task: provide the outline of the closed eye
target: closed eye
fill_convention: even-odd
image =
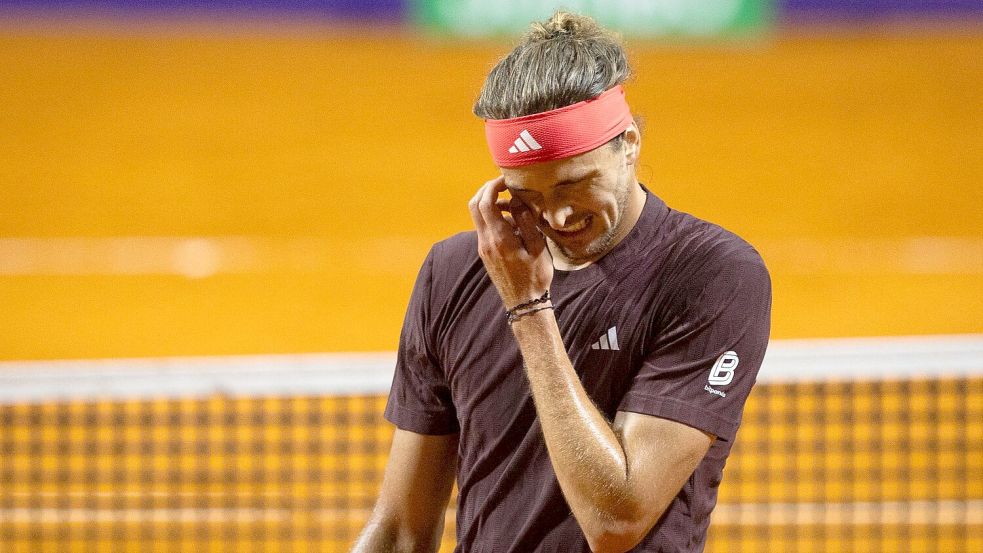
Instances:
[[[582,179],[575,181],[564,181],[556,184],[554,188],[567,187],[576,186],[582,184],[588,180],[586,179]]]
[[[573,185],[580,184],[591,180],[598,176],[600,172],[597,168],[581,176],[564,180],[558,182],[553,186],[557,187]]]
[[[523,189],[510,189],[511,194],[519,199],[524,201],[538,197],[540,194],[535,191]]]

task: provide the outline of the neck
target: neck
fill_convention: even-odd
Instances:
[[[582,269],[598,261],[625,239],[637,223],[643,210],[646,199],[646,195],[636,179],[630,189],[627,204],[615,232],[606,248],[592,257],[585,259],[572,259],[565,256],[559,247],[550,240],[546,241],[553,259],[554,269],[569,271]]]

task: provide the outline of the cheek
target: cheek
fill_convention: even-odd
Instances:
[[[616,223],[619,211],[617,198],[611,194],[605,194],[593,198],[589,205],[589,210],[593,213],[600,217],[608,224],[612,224]]]

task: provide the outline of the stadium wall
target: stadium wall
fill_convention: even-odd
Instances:
[[[48,13],[112,14],[138,16],[149,16],[186,13],[207,13],[233,15],[270,15],[335,19],[344,21],[389,22],[407,20],[416,7],[426,0],[246,0],[242,1],[224,0],[207,1],[195,0],[6,0],[0,7],[0,13],[33,12],[37,15]],[[973,0],[871,0],[860,2],[853,0],[771,0],[779,19],[792,24],[836,20],[850,20],[870,22],[938,17],[950,19],[979,18],[983,13],[983,4]]]

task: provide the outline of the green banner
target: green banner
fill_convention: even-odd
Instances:
[[[772,21],[773,0],[521,0],[513,2],[508,0],[413,0],[413,7],[416,20],[426,27],[457,35],[478,37],[483,36],[521,33],[532,21],[545,19],[558,9],[591,15],[603,25],[627,35],[638,36],[694,36],[699,37],[749,33],[761,29]]]

